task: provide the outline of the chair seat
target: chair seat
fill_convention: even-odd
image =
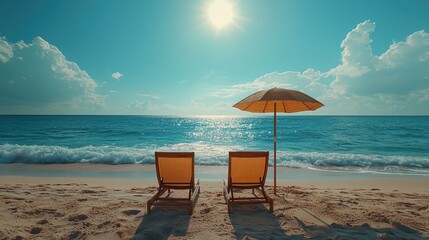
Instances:
[[[157,176],[159,187],[157,192],[152,198],[147,201],[147,211],[149,215],[153,205],[166,206],[184,206],[189,207],[189,213],[192,214],[194,205],[200,191],[199,184],[199,180],[195,184],[194,177],[194,152],[155,152],[155,161]],[[189,190],[188,197],[180,198],[174,198],[170,196],[170,188],[171,189]],[[162,197],[165,192],[169,193],[164,197]]]
[[[228,185],[224,180],[224,196],[228,206],[228,212],[231,213],[231,207],[235,204],[254,204],[269,203],[270,211],[273,212],[273,200],[268,195],[264,188],[267,173],[269,153],[267,152],[229,152],[228,175]],[[240,192],[234,193],[234,189],[252,189],[253,196],[245,197],[233,196],[236,194],[241,195]],[[259,195],[262,194],[262,196],[258,196],[253,189],[259,189]]]

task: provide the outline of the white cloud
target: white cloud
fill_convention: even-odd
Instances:
[[[372,54],[370,43],[369,33],[373,31],[376,24],[366,21],[358,25],[358,27],[348,34],[342,45],[343,49],[343,63],[329,72],[336,77],[330,86],[337,92],[343,94],[371,95],[378,94],[408,94],[413,91],[424,88],[429,87],[429,54],[429,34],[423,31],[416,32],[408,36],[405,42],[400,42],[392,44],[387,51],[380,56],[376,56]],[[360,34],[350,34],[358,31]],[[354,36],[357,40],[351,39]],[[349,50],[354,48],[354,51]],[[344,56],[347,56],[346,60]]]
[[[50,44],[40,37],[35,37],[31,43],[27,44],[22,41],[13,44],[1,39],[0,55],[3,63],[0,63],[0,71],[2,75],[0,79],[0,105],[2,112],[7,112],[11,109],[15,109],[18,105],[24,108],[29,106],[34,107],[58,106],[87,109],[87,108],[104,105],[104,97],[96,93],[97,83],[90,77],[86,71],[81,70],[75,62],[68,61],[58,48]]]
[[[131,114],[137,112],[140,114],[157,115],[173,115],[177,114],[182,115],[215,115],[220,113],[224,114],[237,115],[237,110],[233,108],[230,102],[218,102],[213,104],[209,104],[197,99],[193,99],[184,104],[178,104],[174,105],[170,104],[162,104],[154,103],[150,101],[140,100],[130,102],[127,106],[127,109],[122,109],[121,114]]]
[[[306,70],[301,74],[300,73],[299,77],[302,77],[312,81],[314,80],[318,80],[325,75],[319,71],[315,71],[314,69],[310,68]]]
[[[140,93],[136,93],[137,96],[150,98],[155,99],[160,99],[160,97],[158,96],[148,94]]]
[[[146,111],[149,111],[145,113],[147,114],[150,114],[151,111],[159,110],[160,106],[149,101],[133,101],[128,105],[128,109],[129,108]]]
[[[225,87],[211,94],[217,97],[228,98],[244,94],[249,94],[255,91],[275,87],[284,87],[302,91],[325,103],[326,107],[317,111],[324,113],[347,114],[429,114],[429,33],[422,30],[410,34],[405,41],[393,43],[380,57],[373,54],[370,35],[374,32],[376,26],[374,22],[367,20],[357,25],[355,29],[351,30],[342,42],[341,64],[333,67],[327,72],[321,72],[310,68],[302,72],[289,71],[268,73],[251,82]]]
[[[116,79],[116,80],[120,80],[118,79],[122,78],[123,74],[122,74],[118,72],[114,72],[113,74],[112,72],[112,77]]]
[[[419,90],[415,91],[411,93],[410,92],[410,97],[415,98],[416,98],[418,103],[420,103],[429,102],[429,88],[421,90]]]
[[[229,98],[240,94],[258,91],[275,87],[280,87],[292,89],[302,89],[306,88],[310,90],[312,89],[316,91],[318,89],[313,89],[316,83],[312,83],[318,80],[324,75],[320,72],[313,69],[308,69],[302,73],[293,71],[281,72],[282,73],[276,72],[266,74],[249,83],[238,84],[223,88],[211,93],[211,96],[219,97],[224,98]]]
[[[0,61],[4,63],[8,62],[10,58],[14,57],[13,56],[13,53],[12,46],[8,43],[4,37],[0,37]]]
[[[374,58],[372,52],[370,33],[374,31],[375,27],[375,23],[368,20],[364,22],[357,25],[357,27],[347,34],[346,38],[342,42],[341,47],[343,50],[341,54],[342,58],[342,64],[330,71],[336,75],[344,75],[353,77],[355,76],[359,76],[369,71],[371,67],[367,66],[372,64]]]

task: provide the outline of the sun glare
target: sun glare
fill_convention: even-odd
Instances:
[[[233,6],[231,3],[226,0],[215,0],[210,4],[208,6],[207,13],[210,21],[214,26],[217,30],[219,30],[225,27],[233,22],[235,15],[234,11]]]

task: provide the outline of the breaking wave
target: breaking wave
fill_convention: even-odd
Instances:
[[[132,147],[114,146],[86,146],[74,148],[59,146],[35,145],[24,145],[8,144],[0,145],[0,163],[28,163],[41,164],[84,163],[125,164],[154,164],[154,151],[194,151],[196,155],[196,164],[207,165],[227,165],[228,151],[237,151],[246,150],[241,146],[227,146],[211,145],[200,142],[184,143],[161,146],[136,146]],[[429,174],[429,158],[422,156],[402,156],[396,155],[392,156],[368,154],[338,153],[304,152],[291,152],[279,151],[277,154],[277,165],[298,168],[320,169],[357,170],[363,172],[399,173],[403,172],[415,174]],[[273,157],[270,151],[270,157]],[[272,158],[269,164],[272,164]]]

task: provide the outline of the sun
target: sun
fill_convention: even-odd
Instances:
[[[214,27],[218,30],[220,30],[233,23],[235,17],[234,6],[232,3],[226,0],[214,0],[214,1],[210,3],[207,7],[207,15],[210,21]]]

